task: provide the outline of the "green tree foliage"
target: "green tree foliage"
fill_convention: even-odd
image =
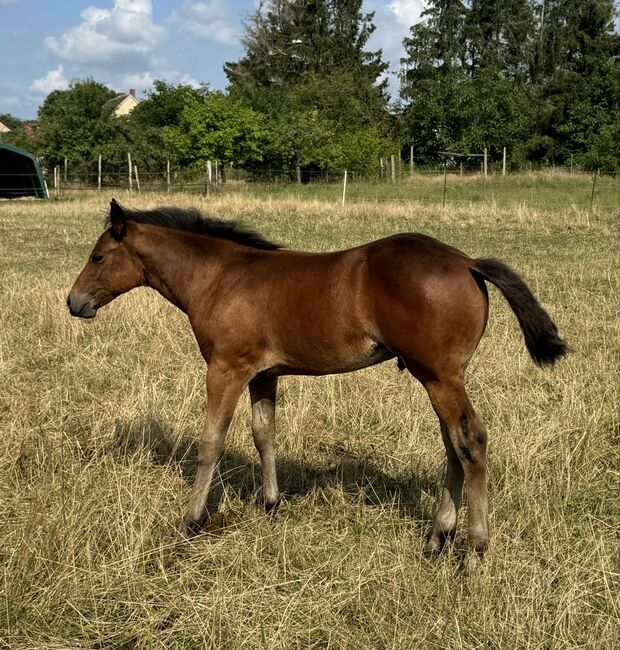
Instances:
[[[10,129],[13,130],[20,128],[22,125],[22,121],[19,119],[8,113],[3,113],[5,114],[0,114],[0,122]]]
[[[539,4],[539,46],[532,76],[539,99],[538,128],[550,147],[546,159],[565,161],[571,156],[588,169],[619,169],[620,158],[613,159],[614,144],[603,145],[602,138],[613,133],[620,119],[620,36],[613,31],[614,8],[611,0],[547,0],[544,6]],[[608,151],[601,158],[595,151]]]
[[[374,29],[372,13],[362,13],[362,0],[266,0],[251,17],[242,41],[246,50],[245,56],[239,61],[225,64],[224,68],[231,84],[231,92],[251,98],[257,88],[274,86],[287,88],[302,83],[307,75],[327,75],[336,70],[345,70],[354,74],[361,82],[373,84],[388,67],[381,59],[381,51],[369,52],[364,49],[368,40]]]
[[[364,49],[374,29],[372,13],[363,13],[361,0],[270,0],[261,5],[250,19],[244,39],[246,53],[240,61],[224,65],[230,84],[230,95],[265,116],[268,133],[263,159],[263,167],[290,168],[300,166],[307,171],[347,169],[365,171],[378,168],[378,159],[387,150],[394,150],[387,111],[386,80],[381,78],[388,65],[381,60],[381,52],[371,52]]]
[[[43,158],[47,167],[52,167],[63,162],[65,157],[72,161],[72,169],[82,174],[92,172],[92,163],[99,154],[102,143],[117,138],[116,129],[111,117],[102,114],[103,105],[115,96],[113,91],[91,79],[72,83],[68,90],[57,90],[49,94],[39,110],[36,140],[37,153]]]
[[[8,113],[0,114],[0,122],[11,130],[7,132],[0,132],[0,142],[4,142],[10,144],[29,150],[33,149],[34,144],[31,136],[27,130],[24,121]]]
[[[390,136],[386,113],[368,109],[376,104],[376,94],[381,91],[372,85],[360,86],[352,72],[341,70],[328,75],[308,75],[303,83],[278,93],[278,109],[269,118],[270,135],[267,158],[272,166],[283,168],[298,166],[308,170],[330,170],[339,171],[347,169],[361,173],[379,168],[379,159],[392,153],[399,148]],[[276,95],[272,89],[269,94]]]
[[[142,155],[148,154],[161,169],[167,159],[179,163],[179,152],[171,143],[175,140],[169,134],[179,127],[184,109],[190,102],[204,100],[209,95],[209,89],[205,84],[197,89],[187,84],[174,85],[163,80],[155,80],[153,87],[133,110],[128,117],[128,128],[130,132],[139,135],[141,142]]]
[[[129,115],[117,117],[114,113],[114,107],[105,104],[116,96],[114,92],[91,79],[73,82],[69,89],[50,93],[39,110],[38,127],[34,145],[38,154],[42,156],[48,169],[68,158],[70,171],[79,177],[93,180],[96,173],[99,154],[102,158],[104,173],[124,176],[127,172],[127,154],[131,153],[133,163],[144,173],[162,173],[165,168],[167,158],[179,162],[179,152],[170,146],[171,139],[166,135],[168,129],[178,129],[183,111],[190,101],[204,99],[208,93],[207,87],[194,89],[186,85],[175,86],[162,81],[156,81],[154,87]]]
[[[190,98],[181,113],[178,126],[168,128],[163,135],[169,148],[176,151],[181,164],[204,166],[207,160],[229,162],[244,165],[261,160],[267,135],[263,117],[251,109],[219,92],[214,92],[203,98]]]
[[[619,169],[620,165],[612,143],[605,143],[620,118],[619,65],[620,41],[612,26],[613,0],[509,0],[500,3],[493,0],[430,0],[423,15],[423,22],[412,27],[410,36],[403,42],[408,55],[402,60],[403,137],[413,140],[421,163],[435,160],[438,151],[448,149],[463,153],[480,152],[484,146],[499,153],[506,145],[516,165],[526,161],[566,163],[571,156],[587,168]]]
[[[208,86],[203,85],[198,88],[185,84],[174,85],[163,80],[155,80],[151,89],[130,114],[132,120],[137,124],[158,128],[164,128],[170,126],[178,126],[184,109],[191,100],[199,100],[209,96]]]

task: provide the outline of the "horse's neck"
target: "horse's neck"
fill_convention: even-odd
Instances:
[[[216,272],[217,264],[216,256],[208,254],[205,249],[192,243],[192,235],[183,231],[172,230],[168,231],[158,228],[140,234],[136,241],[136,249],[143,262],[146,282],[181,310],[187,313],[193,294],[201,288],[197,286],[198,281],[203,287]]]

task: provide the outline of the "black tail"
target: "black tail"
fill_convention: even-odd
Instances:
[[[534,296],[520,276],[503,263],[495,259],[477,259],[471,269],[477,272],[486,280],[497,286],[509,304],[517,318],[525,339],[525,343],[530,355],[537,365],[550,365],[567,352],[567,344],[559,337],[556,325]]]

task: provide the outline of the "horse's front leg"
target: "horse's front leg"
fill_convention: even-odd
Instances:
[[[249,389],[252,408],[252,432],[255,445],[261,459],[262,475],[262,492],[264,505],[267,512],[274,512],[279,502],[279,494],[273,445],[275,434],[275,406],[277,386],[277,377],[263,377],[259,375],[250,382]]]
[[[198,467],[187,514],[184,520],[184,528],[187,533],[194,534],[199,533],[207,517],[206,503],[214,471],[224,447],[225,437],[234,413],[237,402],[248,381],[247,373],[223,363],[213,361],[209,366],[207,377],[207,412],[206,423],[198,444]]]

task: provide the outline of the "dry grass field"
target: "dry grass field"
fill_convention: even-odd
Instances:
[[[276,520],[268,520],[256,502],[260,475],[249,429],[249,399],[239,403],[211,500],[220,510],[204,536],[179,542],[176,531],[195,469],[195,439],[204,414],[205,368],[185,317],[152,291],[140,288],[118,299],[88,323],[69,318],[64,301],[102,226],[103,198],[95,193],[67,202],[0,201],[0,648],[248,649],[539,649],[614,648],[618,641],[618,317],[617,216],[612,209],[592,214],[573,208],[549,211],[483,206],[376,205],[231,197],[206,199],[179,195],[117,196],[131,206],[196,205],[224,218],[239,218],[289,247],[318,250],[346,247],[397,231],[423,231],[478,256],[496,256],[517,269],[549,310],[573,351],[553,369],[540,370],[528,358],[516,320],[499,293],[492,288],[490,325],[468,370],[469,393],[489,431],[491,549],[477,573],[462,572],[464,529],[439,559],[425,559],[422,549],[440,493],[444,459],[438,424],[423,389],[391,362],[346,376],[283,378],[278,403],[277,459],[284,500]]]

